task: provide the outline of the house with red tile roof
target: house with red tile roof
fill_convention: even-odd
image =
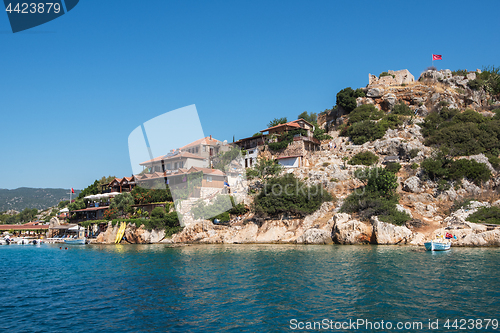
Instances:
[[[303,129],[307,131],[307,136],[312,138],[314,130],[314,125],[303,119],[299,119],[286,123],[278,125],[259,131],[265,135],[267,134],[264,132],[268,132],[267,135],[280,134],[293,130],[299,129]]]

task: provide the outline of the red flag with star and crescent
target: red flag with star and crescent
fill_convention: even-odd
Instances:
[[[75,193],[74,189],[72,187],[71,189],[71,193]]]
[[[442,60],[442,55],[433,54],[432,56],[432,60]]]

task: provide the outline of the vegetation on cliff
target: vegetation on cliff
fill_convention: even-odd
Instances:
[[[479,163],[474,160],[461,159],[455,160],[452,159],[443,154],[438,154],[433,158],[427,158],[422,162],[421,166],[431,180],[436,181],[444,180],[447,181],[456,181],[465,177],[466,178],[472,181],[477,185],[490,179],[491,172],[484,163]]]
[[[500,224],[500,208],[498,207],[493,207],[495,206],[487,208],[488,207],[483,207],[479,208],[476,212],[468,216],[467,220],[471,222],[477,223],[496,224]]]
[[[282,214],[289,214],[295,216],[303,216],[315,212],[321,205],[324,202],[333,200],[333,197],[320,185],[307,186],[304,182],[298,179],[292,174],[286,174],[282,176],[268,179],[265,184],[263,189],[255,198],[253,207],[256,214],[264,216],[276,216]]]
[[[373,216],[378,216],[380,220],[397,225],[402,225],[411,218],[406,212],[397,210],[399,197],[396,192],[397,184],[397,178],[394,173],[387,169],[374,167],[376,168],[359,170],[356,174],[356,177],[365,183],[364,187],[353,192],[346,198],[340,211],[348,213],[358,213],[361,219],[365,220]]]
[[[422,133],[425,139],[425,145],[437,148],[446,148],[449,155],[454,156],[465,156],[483,153],[488,156],[498,156],[500,153],[500,113],[493,117],[486,117],[475,111],[469,109],[462,112],[456,109],[451,109],[444,107],[439,111],[430,113],[425,119],[423,124]]]

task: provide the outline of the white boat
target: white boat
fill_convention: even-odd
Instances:
[[[27,245],[31,243],[32,245],[32,241],[28,239],[24,238],[19,238],[21,239],[17,239],[17,244],[20,245]]]
[[[86,241],[86,240],[85,236],[84,238],[70,239],[65,239],[64,242],[69,245],[85,245]]]
[[[451,241],[446,239],[436,239],[429,242],[424,243],[426,250],[431,251],[445,251],[450,250],[451,246]]]

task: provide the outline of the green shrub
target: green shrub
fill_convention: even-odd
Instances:
[[[347,135],[350,137],[354,144],[360,145],[366,142],[371,141],[382,138],[387,130],[382,125],[369,120],[364,121],[356,122],[350,126],[347,130]]]
[[[315,128],[313,133],[313,137],[320,141],[333,139],[332,138],[330,135],[326,134],[325,135],[326,131],[325,130],[320,128],[317,124],[315,124]]]
[[[418,163],[412,163],[410,167],[413,171],[414,170],[418,169],[419,165]]]
[[[321,165],[324,167],[326,167],[330,165],[330,163],[329,162],[325,162]]]
[[[387,197],[381,196],[376,192],[365,191],[360,193],[356,192],[350,194],[345,200],[341,210],[342,212],[351,213],[359,213],[360,217],[365,220],[370,218],[372,216],[378,216],[381,221],[398,225],[402,225],[412,218],[405,212],[401,212],[397,210],[396,206],[398,203],[398,196],[394,195]]]
[[[483,68],[482,72],[476,74],[476,79],[472,80],[468,82],[469,87],[473,90],[478,90],[482,89],[489,94],[494,96],[500,94],[500,67],[490,66],[492,67],[487,67]]]
[[[381,74],[380,72],[379,78],[386,76],[393,76],[391,77],[395,78],[395,75],[394,74],[390,74],[387,72],[382,72]]]
[[[313,213],[320,207],[322,203],[333,199],[331,195],[326,191],[320,185],[308,186],[303,182],[298,179],[292,174],[287,174],[283,176],[269,179],[265,184],[263,189],[256,197],[254,201],[254,209],[257,214],[264,215],[275,216],[281,214],[290,214],[300,216]]]
[[[353,213],[359,213],[362,219],[367,219],[373,216],[379,216],[380,220],[386,222],[398,225],[402,225],[411,218],[407,213],[398,211],[396,207],[398,203],[398,196],[395,191],[397,187],[397,178],[394,173],[382,168],[373,168],[356,173],[356,177],[367,184],[362,191],[356,191],[350,194],[345,200],[341,210],[342,212]]]
[[[455,71],[452,71],[452,75],[455,76],[461,76],[465,77],[468,73],[467,70],[459,69]]]
[[[488,160],[492,166],[496,169],[498,169],[500,165],[500,158],[497,156],[499,155],[487,154],[486,155],[488,159]]]
[[[488,208],[487,207],[483,207],[479,208],[476,212],[468,216],[467,220],[474,223],[498,224],[500,224],[500,208],[498,207],[493,207],[495,206]]]
[[[396,162],[388,162],[386,165],[386,170],[387,170],[393,173],[397,173],[401,168],[401,167],[400,163]]]
[[[393,196],[398,186],[397,179],[396,175],[392,172],[386,169],[382,168],[373,168],[368,171],[366,190],[371,192],[375,192],[384,196],[389,197]]]
[[[349,162],[348,163],[352,165],[364,165],[369,166],[374,164],[378,162],[379,157],[369,151],[363,151],[353,156]]]
[[[336,98],[336,104],[341,107],[345,110],[347,114],[349,113],[356,108],[357,104],[356,102],[356,98],[361,97],[365,97],[365,93],[360,89],[353,90],[350,86],[346,88],[337,93]]]
[[[370,104],[364,104],[354,109],[349,115],[349,123],[351,124],[362,121],[367,120],[377,120],[382,118],[384,114],[383,112],[377,109],[374,105]]]
[[[165,218],[166,214],[167,214],[164,208],[165,207],[155,207],[152,211],[150,217],[151,215],[151,219],[161,219]]]
[[[481,182],[486,182],[492,174],[485,164],[476,162],[475,160],[460,159],[456,160],[449,159],[441,155],[435,158],[428,158],[423,161],[421,166],[431,179],[436,180],[442,179],[448,181],[460,180],[465,177],[473,182],[477,185],[481,185]]]
[[[440,179],[438,182],[438,190],[441,191],[445,191],[450,189],[451,188],[451,184],[447,181],[443,179]]]
[[[422,130],[426,145],[438,148],[447,148],[452,156],[473,155],[483,153],[494,153],[500,151],[500,120],[498,119],[485,117],[478,113],[472,110],[467,110],[462,113],[455,109],[449,109],[445,107],[439,112],[434,112],[428,115],[425,119]]]
[[[415,148],[413,149],[412,149],[409,151],[409,155],[411,159],[412,159],[418,156],[418,154],[420,151],[420,149]]]
[[[394,114],[411,116],[413,113],[409,106],[405,103],[402,101],[400,101],[400,102],[394,105],[392,112]]]
[[[397,128],[403,124],[403,121],[400,116],[399,116],[395,114],[389,114],[385,116],[380,120],[379,125],[386,130],[389,128],[393,129]]]

